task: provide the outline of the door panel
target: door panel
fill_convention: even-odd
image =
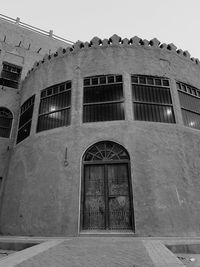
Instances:
[[[129,203],[129,199],[127,197],[123,196],[117,196],[119,197],[111,198],[110,197],[109,204],[109,229],[123,230],[132,229],[131,220]]]
[[[89,166],[85,166],[84,185],[84,201],[83,228],[86,229],[104,229],[105,227],[105,211],[104,180],[104,166],[102,165],[87,165]]]
[[[125,164],[113,164],[111,165],[107,165],[107,172],[108,186],[109,196],[116,195],[116,196],[123,195],[129,195],[128,175],[127,170],[127,165]]]
[[[114,164],[112,165],[107,165],[107,170],[108,190],[108,194],[109,216],[109,228],[112,229],[132,229],[131,219],[130,200],[130,193],[129,188],[128,173],[127,164]]]

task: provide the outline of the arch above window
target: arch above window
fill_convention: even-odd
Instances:
[[[6,108],[2,107],[0,107],[0,137],[9,138],[12,125],[13,116],[10,110]]]
[[[110,141],[101,141],[91,146],[85,153],[83,159],[83,161],[90,161],[88,162],[95,161],[103,161],[122,160],[130,160],[129,155],[125,148],[118,144],[114,142]]]

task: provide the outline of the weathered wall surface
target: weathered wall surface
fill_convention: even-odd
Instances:
[[[29,51],[37,53],[37,52],[41,55],[50,54],[48,53],[53,53],[60,47],[66,48],[67,47],[71,46],[71,44],[65,42],[51,37],[43,34],[44,33],[38,33],[41,31],[37,31],[33,29],[31,29],[31,26],[27,26],[30,28],[24,28],[21,24],[13,23],[7,21],[1,18],[0,19],[0,40],[14,47],[21,47]]]
[[[60,47],[66,47],[71,46],[66,43],[35,32],[24,28],[16,24],[13,24],[4,20],[0,19],[0,74],[3,67],[3,62],[11,63],[22,67],[21,80],[23,80],[27,73],[33,66],[34,62],[42,59],[44,55],[50,52],[54,52]],[[11,152],[10,150],[15,142],[16,133],[18,122],[18,117],[21,100],[21,92],[20,87],[17,89],[11,88],[4,86],[0,86],[0,107],[5,107],[9,109],[13,114],[13,123],[12,128],[11,135],[9,139],[0,137],[0,177],[5,178],[9,162],[8,162]]]
[[[9,109],[12,112],[13,116],[13,121],[10,136],[10,138],[6,138],[0,137],[0,163],[1,161],[0,168],[0,176],[4,178],[5,167],[7,159],[9,155],[9,148],[11,147],[15,137],[16,133],[17,121],[19,109],[19,102],[20,96],[16,89],[5,87],[1,88],[1,85],[0,88],[0,107],[5,107]]]
[[[200,197],[199,193],[200,185],[199,179],[200,169],[200,132],[183,126],[177,91],[175,81],[178,80],[200,88],[199,63],[191,61],[187,55],[181,55],[174,51],[164,48],[144,46],[138,44],[126,45],[114,45],[115,39],[112,45],[95,45],[91,47],[69,51],[66,54],[60,51],[50,59],[40,62],[24,81],[23,88],[22,103],[35,93],[36,97],[31,135],[13,148],[3,201],[3,207],[1,215],[1,231],[5,234],[28,235],[78,235],[79,229],[81,174],[81,167],[82,155],[89,146],[99,141],[110,140],[118,143],[124,146],[130,154],[134,212],[137,235],[146,236],[156,236],[160,235],[173,236],[195,236],[200,234],[199,222],[200,218]],[[122,74],[125,100],[125,121],[82,123],[83,77],[103,74]],[[170,79],[172,98],[175,112],[176,124],[134,121],[132,109],[130,74],[139,74],[165,76]],[[72,80],[72,94],[71,125],[38,133],[36,133],[36,128],[41,89],[64,81]],[[68,166],[64,165],[66,147],[68,151]]]

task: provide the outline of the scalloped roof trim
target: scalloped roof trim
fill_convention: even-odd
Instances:
[[[157,39],[155,38],[149,41],[145,39],[142,39],[137,36],[131,37],[133,38],[127,39],[128,38],[123,39],[119,36],[115,34],[108,39],[103,39],[103,40],[97,37],[95,37],[89,42],[85,42],[77,41],[72,47],[62,48],[61,47],[54,53],[50,55],[46,54],[42,60],[38,62],[35,62],[32,69],[28,71],[27,75],[26,75],[25,79],[29,76],[31,72],[35,71],[40,65],[53,59],[58,57],[62,57],[71,54],[75,54],[84,49],[95,48],[118,46],[123,47],[132,47],[137,46],[153,48],[157,48],[168,51],[174,52],[186,59],[190,60],[194,63],[200,66],[200,62],[198,58],[193,58],[188,51],[184,51],[180,49],[176,49],[178,48],[172,43],[168,44],[162,43]]]

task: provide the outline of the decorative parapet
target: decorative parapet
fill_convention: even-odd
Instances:
[[[97,48],[114,47],[142,47],[150,49],[161,49],[161,50],[170,52],[175,53],[183,58],[190,60],[195,64],[199,65],[200,67],[200,63],[199,59],[193,58],[191,58],[190,53],[177,48],[173,43],[168,44],[162,43],[161,45],[161,42],[155,38],[149,41],[145,39],[142,39],[137,36],[135,36],[129,39],[126,38],[124,39],[115,34],[108,39],[103,39],[103,40],[97,37],[95,37],[89,42],[84,42],[78,41],[71,47],[67,47],[66,49],[60,48],[56,51],[56,53],[49,55],[45,55],[45,56],[42,61],[36,62],[33,67],[31,71],[28,72],[27,76],[33,71],[35,70],[42,64],[57,57],[61,57],[66,56],[70,54],[75,54],[83,50],[88,50],[86,49],[94,48],[99,49]]]
[[[160,41],[157,39],[155,38],[149,41],[149,45],[154,47],[158,48],[160,44]]]

